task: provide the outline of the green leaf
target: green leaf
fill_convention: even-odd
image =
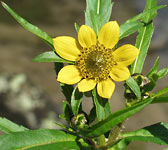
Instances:
[[[31,24],[21,17],[6,4],[3,2],[1,2],[3,7],[13,16],[15,20],[27,30],[31,32],[42,39],[43,40],[50,46],[53,48],[53,41],[51,37],[46,33],[44,32],[36,26],[35,26]]]
[[[150,15],[151,13],[155,13],[157,9],[158,10],[162,8],[166,7],[166,5],[161,5],[159,6],[150,8],[152,9],[147,9],[145,10],[141,13],[126,21],[126,23],[134,22],[135,21],[139,21],[137,20],[141,19],[146,16]]]
[[[80,27],[76,22],[74,25],[77,32],[79,32]]]
[[[35,62],[55,62],[68,63],[73,64],[75,63],[64,59],[63,59],[57,55],[54,51],[47,51],[49,52],[45,52],[35,57],[32,61]]]
[[[130,142],[125,139],[122,139],[118,141],[115,145],[108,149],[109,150],[123,150],[128,146]]]
[[[140,51],[140,53],[134,63],[132,64],[131,69],[131,74],[137,73],[141,73],[143,66],[147,53],[151,40],[153,34],[154,28],[152,21],[155,17],[157,15],[157,11],[153,11],[155,12],[151,12],[150,14],[146,15],[142,18],[142,22],[145,23],[145,26],[140,28],[139,31],[139,33],[136,40],[136,46]],[[150,10],[152,8],[157,6],[157,4],[156,0],[147,0],[146,3],[146,9],[144,10]]]
[[[158,97],[168,93],[168,87],[166,87],[164,88],[158,92],[152,95],[154,97]]]
[[[165,68],[161,69],[158,73],[157,71],[158,79],[159,79],[163,78],[168,72],[168,68]]]
[[[131,77],[127,80],[126,79],[126,83],[134,93],[140,101],[141,98],[141,94],[140,89],[138,85],[135,80]]]
[[[168,96],[158,96],[160,97],[155,97],[152,102],[152,104],[159,103],[168,103]]]
[[[83,96],[83,93],[79,92],[77,85],[74,89],[73,93],[72,94],[71,101],[71,105],[72,111],[75,117],[76,115],[77,117],[79,110],[82,100]]]
[[[59,150],[57,149],[66,150],[70,150],[74,149],[77,150],[81,150],[82,148],[87,149],[87,144],[74,135],[70,134],[60,130],[55,130],[41,129],[39,130],[30,130],[22,132],[16,132],[9,134],[0,136],[0,144],[1,150],[26,150]]]
[[[96,107],[96,113],[98,121],[104,120],[104,119],[108,117],[111,113],[110,101],[107,99],[101,97],[97,94],[96,89],[95,87],[92,92],[93,96],[94,103]]]
[[[141,110],[145,107],[152,102],[152,97],[151,99],[147,99],[136,104],[116,112],[105,119],[106,120],[101,121],[94,125],[90,127],[89,128],[82,131],[82,134],[87,137],[97,137],[107,132],[112,128],[123,121],[129,117],[133,115],[137,112]]]
[[[123,134],[122,137],[125,138],[126,138],[126,140],[132,141],[136,141],[139,140],[137,141],[151,142],[162,145],[168,145],[168,124],[162,123],[163,122],[159,123],[158,123],[138,130],[133,132]]]
[[[60,118],[65,119],[68,123],[69,125],[71,123],[71,119],[73,115],[72,111],[67,101],[63,101],[62,103],[63,111],[64,114],[59,115]]]
[[[111,15],[113,3],[112,4],[111,0],[86,0],[86,5],[85,20],[85,24],[91,27],[96,33],[97,35],[99,31],[103,25],[109,21]]]
[[[153,67],[151,69],[147,74],[147,77],[151,78],[154,73],[157,73],[158,69],[159,61],[159,56],[158,56],[155,62]]]
[[[143,26],[143,24],[139,22],[133,21],[135,22],[131,22],[123,24],[120,26],[120,40],[136,32],[139,28]]]
[[[28,130],[28,129],[22,126],[20,126],[5,118],[0,117],[0,131],[5,132],[3,133],[8,133],[15,132],[24,131]]]

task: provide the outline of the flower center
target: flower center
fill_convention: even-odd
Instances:
[[[113,66],[114,65],[116,64],[113,59],[112,53],[113,51],[112,49],[108,49],[104,47],[104,46],[97,42],[97,44],[92,46],[89,48],[84,48],[81,50],[81,54],[78,57],[76,61],[76,65],[82,77],[86,79],[95,79],[98,81],[103,80],[109,78],[109,74]]]

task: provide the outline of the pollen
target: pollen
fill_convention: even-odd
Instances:
[[[79,71],[81,76],[86,79],[94,79],[97,81],[105,80],[105,79],[109,78],[109,74],[112,68],[116,63],[117,62],[114,62],[112,53],[113,51],[112,49],[108,49],[103,45],[98,42],[97,41],[96,45],[93,45],[89,48],[84,48],[81,50],[81,54],[78,57],[76,61],[76,65]]]

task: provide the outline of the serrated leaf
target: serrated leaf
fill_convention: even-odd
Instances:
[[[99,31],[103,25],[109,21],[111,15],[112,9],[113,4],[111,0],[86,0],[86,5],[85,20],[85,24],[91,27],[96,33],[97,35]]]
[[[85,142],[81,141],[81,142],[77,139],[80,139],[74,135],[70,134],[60,130],[55,130],[41,129],[39,130],[30,130],[23,132],[17,132],[5,135],[1,135],[0,138],[0,144],[1,150],[44,150],[48,149],[49,150],[55,150],[59,149],[64,150],[71,150],[69,149],[81,150],[82,148],[86,148],[87,150],[87,145]]]
[[[11,14],[9,15],[12,15],[17,22],[21,25],[27,30],[31,32],[43,40],[50,46],[53,48],[53,41],[51,37],[46,33],[44,32],[36,26],[35,26],[31,24],[20,16],[14,11],[6,4],[3,2],[1,2],[3,7]]]
[[[141,98],[141,92],[139,87],[135,80],[131,77],[127,80],[126,79],[126,83],[134,93],[140,101]]]
[[[82,134],[87,137],[97,137],[107,132],[112,128],[123,121],[129,117],[133,115],[137,112],[141,110],[146,106],[152,102],[152,97],[151,99],[147,99],[136,104],[130,107],[128,107],[119,111],[116,112],[108,117],[102,121],[101,121],[90,127],[89,128],[82,131]]]
[[[160,122],[162,123],[158,123],[138,130],[133,132],[123,134],[122,137],[129,141],[135,141],[139,140],[137,141],[151,142],[162,145],[168,145],[168,124],[167,124]]]
[[[143,26],[143,24],[139,22],[133,21],[135,22],[131,22],[123,24],[120,26],[120,40],[136,32],[139,28]]]
[[[153,66],[147,74],[147,77],[151,78],[153,74],[157,72],[158,70],[159,61],[159,57],[158,56]]]
[[[83,96],[83,93],[79,92],[77,85],[74,89],[73,93],[72,94],[71,101],[71,105],[72,111],[75,117],[76,115],[77,117],[79,110],[82,100]]]
[[[32,59],[33,62],[57,62],[66,63],[73,64],[75,63],[64,59],[63,59],[57,55],[54,51],[47,51],[49,52],[45,52],[39,55]]]
[[[147,53],[151,40],[154,30],[154,27],[152,21],[156,16],[157,15],[157,11],[151,12],[150,14],[146,15],[142,18],[142,23],[143,21],[146,25],[145,26],[140,28],[139,31],[139,33],[136,40],[136,46],[140,51],[140,53],[135,61],[131,66],[131,74],[137,73],[141,73],[143,66]],[[150,10],[152,8],[157,6],[157,1],[155,0],[147,0],[146,3],[146,9],[144,10]]]
[[[20,126],[15,123],[14,123],[11,121],[5,118],[0,117],[0,131],[4,132],[5,133],[17,132],[29,130],[29,129],[26,128],[22,126]]]
[[[104,119],[108,117],[111,113],[110,101],[107,99],[101,97],[97,94],[96,89],[95,87],[92,92],[93,96],[94,104],[96,108],[96,113],[98,121],[104,120]]]

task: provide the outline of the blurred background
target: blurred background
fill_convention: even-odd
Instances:
[[[17,123],[32,129],[43,127],[44,128],[60,128],[54,123],[56,122],[66,123],[57,116],[62,113],[62,101],[65,99],[62,93],[58,82],[56,82],[56,76],[54,70],[54,65],[51,63],[34,63],[30,60],[43,52],[51,50],[44,42],[32,34],[25,30],[0,6],[0,116],[5,117]],[[3,0],[21,16],[33,24],[36,25],[53,37],[64,35],[76,37],[77,35],[73,25],[76,21],[79,25],[84,24],[84,20],[85,0],[16,0]],[[146,74],[152,66],[158,55],[160,58],[160,69],[168,66],[168,17],[168,8],[163,9],[158,11],[158,15],[155,21],[155,31],[150,48],[148,57],[145,62],[143,73]],[[124,131],[130,131],[162,121],[168,123],[168,104],[152,104],[126,121],[125,125],[126,129]],[[120,25],[133,16],[143,11],[145,4],[145,0],[130,0],[126,1],[120,0],[114,0],[115,4],[113,7],[113,11],[111,20],[117,20]],[[117,84],[117,86],[111,100],[112,110],[114,112],[124,107],[124,101],[123,92],[124,90],[123,83]],[[163,146],[159,146],[155,144],[139,142],[133,142],[126,150],[147,150],[151,149],[156,150],[166,148]],[[167,76],[160,80],[154,92],[168,85],[168,78]],[[128,43],[135,44],[135,40],[136,34],[135,34],[121,41],[123,43]],[[88,104],[92,101],[84,98],[83,106],[89,112]],[[158,0],[158,4],[168,4],[167,1]]]

